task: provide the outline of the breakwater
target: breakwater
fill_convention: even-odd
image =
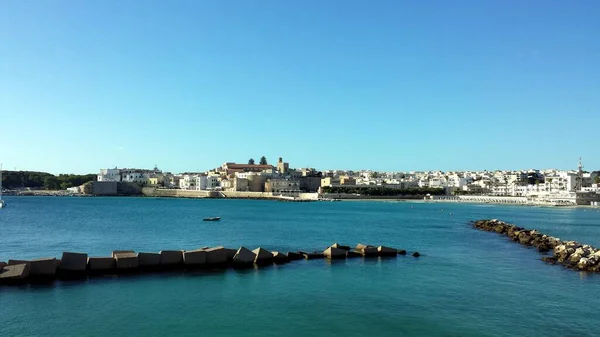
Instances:
[[[570,269],[583,271],[600,272],[600,249],[573,241],[562,241],[561,239],[541,233],[534,229],[532,230],[527,229],[495,219],[489,220],[481,220],[473,222],[473,226],[478,229],[486,231],[492,231],[506,236],[510,239],[525,246],[531,246],[537,248],[540,253],[550,253],[553,255],[543,256],[542,259],[551,264],[560,264]]]
[[[236,250],[220,246],[211,248],[205,247],[194,250],[165,250],[158,252],[135,252],[131,250],[119,250],[113,251],[111,256],[99,257],[90,257],[87,253],[64,252],[60,260],[53,257],[30,260],[9,260],[8,263],[0,262],[0,285],[16,285],[28,283],[50,283],[57,279],[82,279],[95,276],[181,270],[247,268],[277,264],[283,264],[298,260],[325,259],[334,259],[384,257],[395,257],[399,255],[407,255],[406,251],[384,246],[376,246],[360,244],[353,248],[335,243],[321,252],[306,252],[302,251],[286,253],[266,250],[261,247],[251,250],[243,246]],[[412,252],[412,256],[417,258],[421,255],[417,252]]]

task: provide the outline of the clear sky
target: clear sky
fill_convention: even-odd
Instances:
[[[300,1],[263,0],[169,1],[46,1],[8,0],[0,2],[0,160],[7,169],[38,170],[56,173],[85,173],[108,167],[154,167],[175,172],[211,169],[227,161],[243,162],[264,155],[273,163],[280,155],[293,166],[323,169],[425,170],[575,168],[580,155],[589,170],[600,169],[599,131],[600,107],[600,1],[516,0],[397,1],[314,0]]]

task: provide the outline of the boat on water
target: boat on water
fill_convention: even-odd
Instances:
[[[207,217],[209,218],[204,218],[203,221],[218,221],[222,218],[218,217]]]
[[[2,199],[2,166],[0,163],[0,208],[4,208],[6,205],[5,201],[3,200]]]

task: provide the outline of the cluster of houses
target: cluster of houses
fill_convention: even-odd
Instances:
[[[206,172],[187,172],[179,174],[173,174],[169,172],[161,172],[156,166],[153,170],[137,169],[101,169],[97,179],[99,181],[128,182],[135,183],[145,186],[174,189],[217,191],[239,191],[285,193],[310,192],[317,192],[321,182],[321,173],[312,168],[296,169],[290,169],[289,165],[280,157],[276,165],[262,164],[241,164],[230,162],[225,163],[219,167]]]
[[[425,187],[445,189],[446,194],[466,194],[520,197],[570,195],[576,192],[600,192],[600,178],[598,172],[584,172],[580,161],[579,169],[570,171],[562,170],[481,171],[444,172],[442,171],[406,172],[344,171],[339,170],[319,171],[311,168],[291,169],[280,157],[276,165],[247,163],[243,164],[228,162],[207,172],[190,172],[175,174],[160,171],[156,166],[153,170],[135,169],[101,169],[97,181],[133,182],[145,186],[174,189],[193,190],[269,192],[277,193],[294,192],[317,192],[322,188],[337,186],[383,187],[400,189]]]

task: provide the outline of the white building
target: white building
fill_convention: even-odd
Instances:
[[[247,179],[248,177],[249,176],[257,174],[254,172],[235,172],[235,177],[239,178],[240,179]]]
[[[182,176],[181,176],[179,180],[179,188],[183,190],[195,190],[196,188],[196,175],[192,175],[186,174]]]
[[[559,171],[551,175],[545,176],[545,182],[549,187],[550,191],[569,191],[567,192],[575,191],[577,184],[577,174],[572,172],[563,171]]]
[[[124,182],[137,183],[142,184],[146,184],[148,181],[149,176],[149,172],[145,170],[133,169],[122,169],[121,172],[121,181]]]
[[[219,177],[220,176],[214,175],[209,175],[205,178],[207,179],[206,184],[206,190],[213,190],[219,187],[220,186]]]
[[[206,175],[199,175],[195,177],[195,189],[198,190],[207,190],[208,180]]]
[[[116,169],[101,169],[100,172],[97,177],[97,181],[103,181],[120,182],[121,180],[121,174],[120,170],[115,168]]]

